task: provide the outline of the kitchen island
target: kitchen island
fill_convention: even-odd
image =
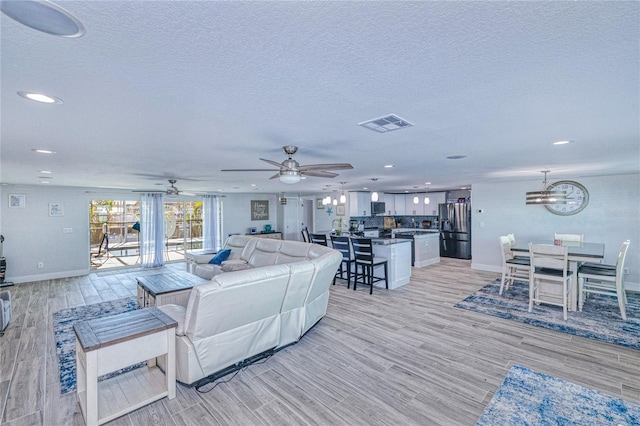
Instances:
[[[382,257],[387,259],[388,272],[388,283],[389,289],[394,289],[400,287],[409,283],[411,275],[411,240],[380,238],[372,238],[373,249],[374,257]],[[375,267],[374,275],[378,277],[384,276],[384,271],[383,266]],[[385,287],[384,281],[380,281],[373,284],[377,287]]]
[[[400,228],[402,229],[393,230],[394,237],[412,240],[413,244],[413,266],[418,267],[423,267],[438,263],[440,262],[440,234],[438,230],[428,230],[405,228]]]

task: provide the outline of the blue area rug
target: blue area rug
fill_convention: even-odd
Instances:
[[[73,327],[74,323],[81,320],[88,320],[126,312],[134,310],[138,308],[136,296],[122,299],[106,302],[66,309],[58,311],[53,314],[55,342],[59,362],[60,382],[62,395],[76,390],[76,339]],[[99,379],[103,379],[139,367],[145,364],[139,364],[104,376]]]
[[[533,325],[574,335],[601,341],[634,349],[640,349],[640,294],[627,293],[628,302],[627,307],[627,322],[623,321],[620,315],[617,299],[609,296],[599,295],[590,295],[585,302],[582,312],[568,312],[568,321],[564,321],[561,307],[543,304],[534,306],[533,312],[528,313],[528,283],[517,281],[509,289],[504,291],[502,296],[498,295],[501,279],[497,279],[467,298],[455,305],[455,307]]]
[[[570,382],[516,365],[511,368],[502,384],[478,420],[476,426],[517,425],[640,425],[640,406]]]

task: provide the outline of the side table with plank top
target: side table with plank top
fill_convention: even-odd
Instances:
[[[141,307],[159,306],[167,304],[174,304],[186,306],[188,301],[191,289],[195,286],[209,281],[187,272],[179,271],[137,277],[138,287],[138,305]]]
[[[103,424],[166,396],[171,400],[176,396],[175,346],[175,330],[177,322],[157,308],[146,308],[87,321],[79,321],[73,325],[76,337],[77,397],[87,426]],[[133,365],[147,360],[148,365],[98,382],[98,377]],[[156,364],[156,357],[166,356],[166,371],[164,375]]]

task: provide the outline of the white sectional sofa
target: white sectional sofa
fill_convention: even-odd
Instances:
[[[218,270],[209,283],[198,285],[192,289],[187,306],[169,305],[159,306],[162,310],[177,321],[176,343],[177,381],[190,384],[266,351],[283,347],[296,342],[325,315],[328,303],[329,289],[342,258],[340,252],[323,246],[293,241],[270,240],[243,236],[232,236],[226,246],[232,249],[229,265],[242,265],[245,269],[222,273]]]

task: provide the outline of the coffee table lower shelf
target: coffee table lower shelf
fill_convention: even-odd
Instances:
[[[106,380],[98,382],[98,424],[104,424],[121,416],[151,403],[168,395],[165,374],[156,366],[154,367],[142,367]],[[86,391],[78,392],[78,397],[83,413],[87,413],[86,400],[87,402]]]

